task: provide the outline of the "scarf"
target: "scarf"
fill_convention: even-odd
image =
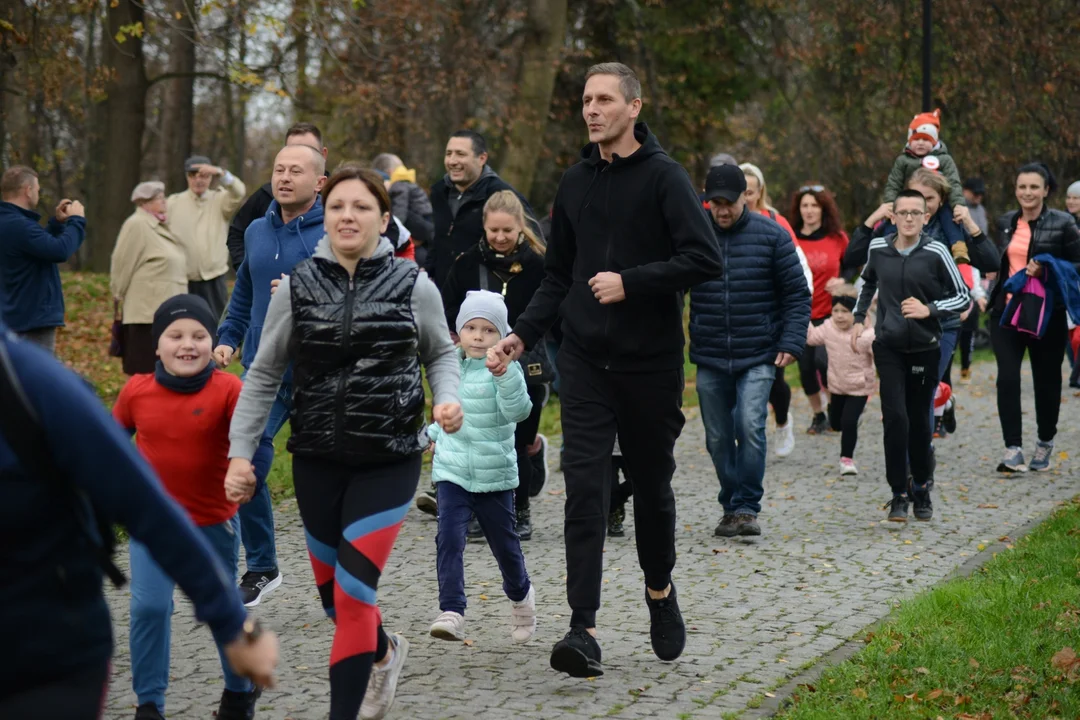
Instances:
[[[202,390],[209,381],[216,368],[215,362],[211,361],[204,370],[194,376],[186,377],[180,377],[169,374],[165,369],[160,359],[156,361],[155,374],[155,380],[162,386],[172,391],[185,394],[193,394]]]
[[[482,264],[492,270],[513,274],[520,273],[522,269],[522,258],[524,254],[533,251],[523,232],[516,246],[505,254],[497,253],[484,238],[479,241],[479,248]]]

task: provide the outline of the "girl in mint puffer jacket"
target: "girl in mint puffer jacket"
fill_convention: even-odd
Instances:
[[[450,640],[464,640],[465,606],[463,558],[468,520],[476,515],[503,576],[503,589],[511,601],[511,634],[515,643],[527,642],[536,631],[535,593],[527,573],[519,538],[515,530],[514,489],[518,484],[517,454],[514,441],[515,425],[529,416],[532,407],[520,364],[513,363],[497,377],[485,367],[486,356],[509,331],[506,306],[501,295],[483,290],[468,292],[455,322],[461,343],[461,375],[460,396],[465,422],[457,434],[447,435],[434,423],[427,431],[435,445],[432,478],[436,485],[438,508],[437,567],[441,613],[430,629],[432,637]]]

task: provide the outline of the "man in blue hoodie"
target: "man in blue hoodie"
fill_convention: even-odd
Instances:
[[[40,188],[37,172],[26,166],[13,166],[3,173],[0,186],[0,311],[11,329],[21,336],[53,352],[55,347],[56,328],[64,325],[64,301],[58,266],[77,251],[85,238],[85,219],[82,203],[65,199],[58,204],[54,218],[50,219],[47,230],[39,225],[40,216],[35,210],[39,200]]]
[[[255,358],[272,292],[283,275],[289,274],[298,262],[312,256],[323,233],[323,209],[319,192],[325,180],[325,159],[319,149],[305,145],[288,145],[277,154],[271,183],[274,199],[265,215],[249,225],[244,235],[244,259],[237,273],[237,278],[224,321],[219,328],[220,341],[213,354],[223,368],[230,363],[237,348],[243,343],[242,364],[247,369]],[[286,373],[253,462],[258,483],[254,498],[240,508],[241,534],[245,550],[247,570],[239,583],[245,606],[252,607],[282,582],[277,564],[272,503],[266,481],[274,456],[274,438],[288,418],[291,406],[291,373]]]
[[[194,606],[195,614],[222,644],[233,670],[263,686],[271,684],[278,653],[276,639],[246,616],[231,579],[185,513],[169,498],[124,431],[107,413],[85,382],[33,344],[21,341],[0,322],[0,467],[0,571],[5,579],[0,585],[0,641],[6,650],[0,658],[0,718],[98,719],[108,681],[112,639],[109,609],[102,590],[103,544],[91,511],[125,527],[132,538],[146,545],[158,566],[179,584]]]

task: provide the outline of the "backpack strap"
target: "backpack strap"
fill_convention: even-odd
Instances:
[[[90,540],[101,568],[117,588],[122,587],[127,579],[111,560],[115,538],[111,525],[95,513],[91,503],[84,493],[72,483],[52,459],[47,435],[18,377],[4,342],[0,342],[0,407],[5,408],[0,414],[0,433],[24,469],[31,475],[46,481],[57,495],[65,498],[81,533]],[[97,521],[98,533],[91,531],[91,518],[89,514]]]
[[[487,267],[483,263],[479,263],[479,289],[485,291],[489,290],[489,275]]]

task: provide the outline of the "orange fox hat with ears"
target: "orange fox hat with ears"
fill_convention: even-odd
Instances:
[[[940,109],[936,109],[931,113],[922,113],[915,116],[909,125],[908,132],[908,142],[919,139],[930,141],[935,144],[939,141],[940,125]]]

